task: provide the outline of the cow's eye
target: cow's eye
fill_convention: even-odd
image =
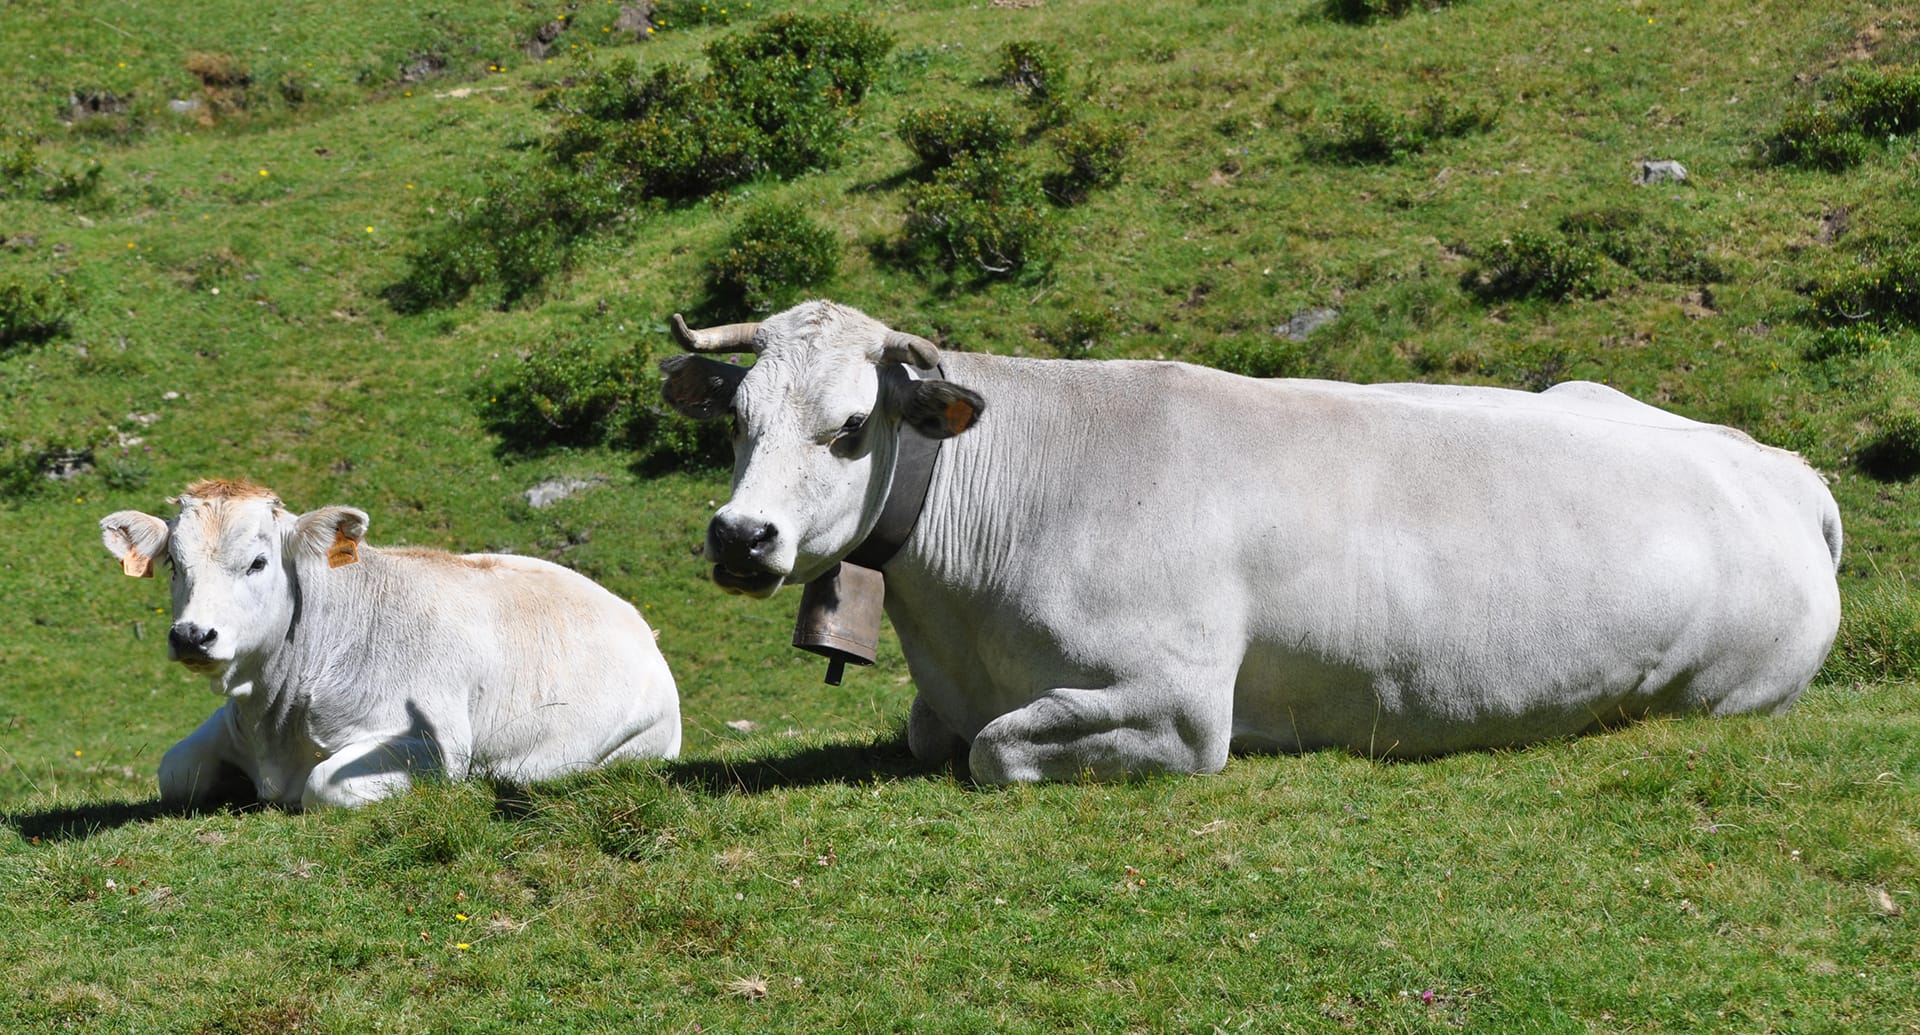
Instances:
[[[847,418],[836,436],[842,438],[850,437],[859,433],[868,419],[868,414],[855,414]]]
[[[248,568],[247,574],[252,575],[258,574],[266,569],[268,562],[267,556],[263,555],[257,556]]]

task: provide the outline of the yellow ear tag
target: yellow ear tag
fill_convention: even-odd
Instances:
[[[130,552],[122,558],[123,571],[128,577],[141,578],[151,577],[151,559],[136,552]]]
[[[359,560],[357,552],[358,543],[337,527],[335,538],[327,552],[329,568],[336,568],[355,563]]]

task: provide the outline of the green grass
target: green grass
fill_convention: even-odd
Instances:
[[[644,209],[580,244],[570,268],[503,310],[494,297],[402,315],[385,298],[454,207],[538,162],[556,127],[537,99],[594,61],[701,62],[712,40],[791,6],[763,0],[696,27],[691,13],[644,45],[611,46],[617,7],[580,5],[544,57],[525,46],[551,13],[505,2],[444,6],[203,3],[156,9],[33,1],[0,16],[0,157],[31,139],[33,166],[0,191],[0,284],[62,285],[59,328],[0,346],[0,921],[0,1029],[223,1032],[766,1030],[1914,1031],[1920,961],[1920,629],[1907,572],[1920,560],[1915,480],[1871,457],[1920,399],[1920,331],[1904,320],[1834,327],[1818,300],[1870,284],[1920,222],[1911,137],[1840,173],[1767,165],[1764,140],[1858,59],[1900,68],[1920,60],[1920,10],[1909,4],[1564,5],[1485,0],[1353,24],[1319,0],[1112,4],[1058,0],[1027,9],[933,0],[868,10],[897,40],[834,169]],[[898,735],[912,690],[890,635],[877,665],[825,688],[818,659],[788,649],[793,597],[760,604],[720,594],[693,553],[726,473],[658,469],[632,443],[561,446],[515,438],[490,408],[535,355],[571,342],[663,352],[671,312],[698,314],[732,226],[762,201],[803,209],[842,244],[832,295],[949,347],[1042,355],[1185,358],[1264,373],[1539,386],[1581,376],[1801,452],[1830,477],[1848,528],[1842,649],[1798,708],[1774,719],[1664,721],[1535,749],[1390,765],[1337,754],[1234,760],[1220,777],[982,792],[913,765]],[[218,702],[164,656],[165,586],[124,579],[98,543],[96,520],[214,474],[254,477],[302,509],[349,502],[371,513],[373,541],[552,555],[634,600],[658,629],[684,696],[686,758],[528,789],[436,785],[358,813],[161,815],[152,804],[157,758]],[[919,162],[897,131],[909,111],[1014,102],[998,79],[1007,43],[1066,39],[1074,119],[1127,129],[1124,175],[1042,218],[1066,248],[990,282],[952,277],[905,260],[904,222]],[[1576,229],[1608,256],[1604,298],[1475,300],[1460,281],[1490,242]],[[1302,132],[1341,109],[1415,113],[1437,96],[1499,112],[1492,125],[1371,164],[1321,163],[1302,152]],[[555,475],[604,478],[585,494],[536,512],[520,493]],[[1677,158],[1693,173],[1685,187],[1631,185],[1642,158]],[[91,453],[92,471],[57,485],[37,476],[47,452]],[[124,110],[64,125],[78,92],[128,98]],[[237,60],[250,84],[215,98],[206,54]],[[1271,331],[1315,306],[1341,314],[1299,343]]]

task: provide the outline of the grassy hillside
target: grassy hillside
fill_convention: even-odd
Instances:
[[[1920,470],[1920,85],[1920,4],[1553,4],[1475,0],[1366,18],[1322,1],[658,4],[651,34],[614,5],[60,4],[14,0],[0,12],[0,593],[0,919],[0,1027],[18,1031],[1189,1030],[1920,1031],[1920,704],[1914,471]],[[787,648],[794,595],[756,604],[720,594],[694,552],[727,475],[662,445],[684,430],[647,413],[652,386],[618,392],[586,431],[505,420],[541,364],[607,388],[666,352],[668,315],[740,316],[710,276],[741,217],[769,201],[796,207],[838,242],[837,271],[813,289],[953,348],[1087,358],[1168,356],[1255,373],[1539,386],[1586,377],[1801,452],[1831,479],[1848,531],[1842,648],[1800,708],[1776,720],[1669,721],[1541,749],[1393,765],[1336,755],[1236,759],[1220,777],[985,792],[913,766],[898,735],[912,692],[896,647],[830,689],[816,660]],[[157,758],[218,702],[164,657],[165,585],[121,578],[94,523],[211,475],[253,477],[301,509],[348,502],[371,513],[373,541],[553,556],[635,601],[657,628],[683,692],[687,757],[528,790],[436,786],[356,814],[161,814],[151,803]],[[457,304],[395,305],[430,257],[558,168],[554,143],[579,89],[623,60],[709,75],[708,47],[790,13],[858,12],[893,38],[869,91],[836,122],[832,160],[686,197],[562,197],[592,218],[519,294],[483,277]],[[917,112],[987,108],[1013,129],[1007,159],[1044,181],[1072,127],[1102,126],[1127,143],[1120,181],[1039,205],[1032,253],[1002,272],[916,248],[907,216],[933,177],[901,129]],[[1056,46],[1053,106],[1000,81],[1009,43]],[[594,486],[545,510],[522,493],[554,476]],[[1683,162],[1685,183],[1636,184],[1643,160]],[[1313,309],[1337,314],[1297,342],[1277,331]]]

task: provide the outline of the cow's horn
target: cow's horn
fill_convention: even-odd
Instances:
[[[689,352],[713,353],[756,352],[753,342],[754,334],[760,325],[756,322],[730,324],[712,328],[697,330],[689,328],[680,314],[676,313],[671,318],[672,333],[680,346]]]
[[[895,330],[888,330],[883,346],[882,357],[883,362],[906,363],[920,369],[933,369],[940,363],[940,350],[934,343],[922,337]]]

